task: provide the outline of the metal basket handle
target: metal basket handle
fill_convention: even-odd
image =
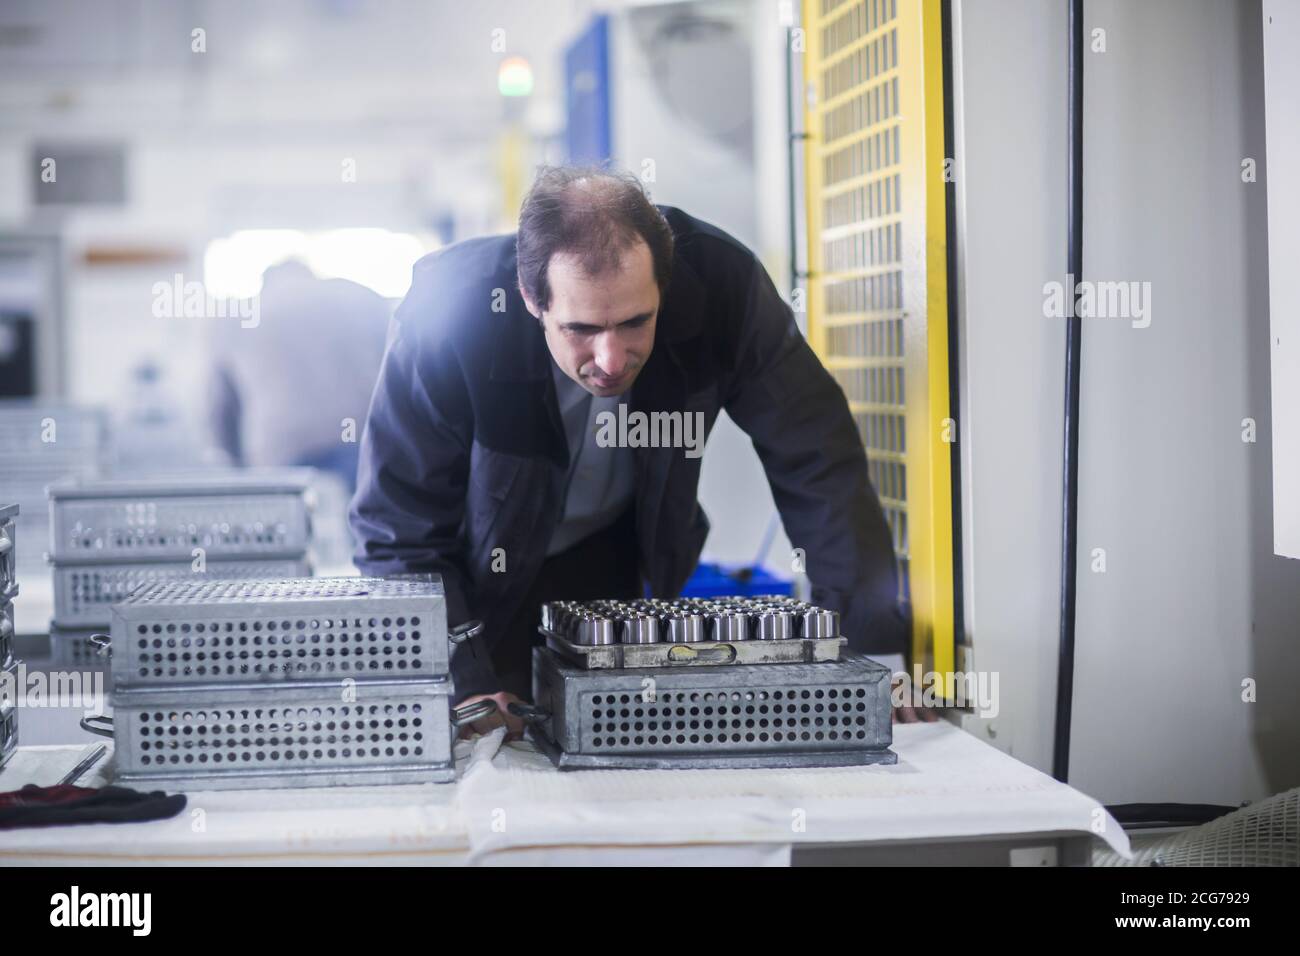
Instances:
[[[483,629],[483,621],[475,619],[466,622],[448,631],[448,639],[451,644],[458,645],[478,635]]]
[[[490,699],[484,699],[452,710],[452,727],[457,728],[495,713],[498,709],[496,702]]]
[[[521,703],[511,702],[507,708],[509,713],[529,724],[543,723],[550,720],[551,714],[544,709],[531,705]]]
[[[113,718],[106,715],[95,715],[88,717],[83,717],[80,721],[81,728],[90,733],[111,738],[114,736],[113,727]]]

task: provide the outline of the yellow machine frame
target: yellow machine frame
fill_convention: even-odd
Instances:
[[[940,0],[803,0],[806,115],[805,165],[809,246],[808,329],[813,348],[844,389],[867,450],[872,479],[893,531],[900,572],[900,597],[911,601],[913,660],[938,673],[950,700],[955,660],[953,522],[951,452],[958,433],[950,415],[942,25]]]

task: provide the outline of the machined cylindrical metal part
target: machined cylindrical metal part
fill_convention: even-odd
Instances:
[[[616,642],[614,623],[611,619],[592,614],[588,614],[579,618],[575,623],[574,635],[573,639],[575,643],[586,646],[610,645]]]
[[[836,611],[818,608],[812,608],[801,612],[798,617],[800,634],[804,639],[820,639],[835,638],[839,636],[839,615]]]
[[[793,637],[793,616],[790,612],[779,610],[765,610],[757,616],[757,630],[752,636],[760,640],[784,640]]]
[[[704,620],[700,615],[687,613],[674,613],[666,618],[667,629],[664,636],[669,643],[697,643],[705,640]]]
[[[748,617],[743,612],[732,610],[718,610],[711,613],[706,617],[708,636],[708,640],[733,642],[746,640],[748,636]]]
[[[634,613],[623,618],[619,624],[619,639],[622,644],[651,644],[659,642],[659,619],[653,615]]]

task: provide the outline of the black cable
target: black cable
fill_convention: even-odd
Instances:
[[[1067,179],[1069,196],[1067,274],[1071,288],[1067,290],[1075,306],[1068,321],[1066,343],[1061,576],[1060,635],[1052,775],[1062,783],[1068,780],[1075,645],[1080,372],[1081,326],[1075,290],[1082,273],[1084,32],[1083,0],[1069,0],[1068,57],[1068,150]]]

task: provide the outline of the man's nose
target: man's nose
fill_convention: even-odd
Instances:
[[[623,372],[627,361],[627,352],[618,340],[618,334],[614,331],[607,331],[598,335],[594,346],[593,357],[602,374],[609,378],[615,378]]]

